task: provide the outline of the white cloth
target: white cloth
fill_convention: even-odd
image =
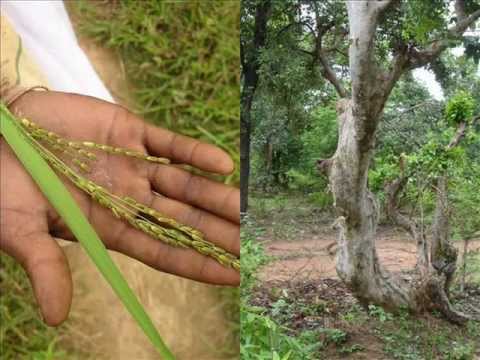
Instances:
[[[113,98],[100,79],[84,52],[79,46],[71,23],[66,10],[62,1],[35,0],[0,0],[1,11],[11,22],[16,32],[22,37],[22,44],[29,52],[34,60],[43,72],[48,81],[51,90],[75,93],[96,97],[110,102],[114,102]]]

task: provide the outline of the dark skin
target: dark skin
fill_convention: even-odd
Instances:
[[[76,240],[19,162],[2,137],[0,143],[0,249],[16,259],[27,272],[44,320],[48,325],[58,325],[67,318],[72,298],[72,280],[66,256],[55,239]],[[155,156],[166,157],[178,164],[188,164],[205,171],[221,174],[230,174],[234,168],[233,162],[225,152],[214,146],[149,125],[123,108],[94,98],[57,92],[32,92],[24,95],[12,104],[9,109],[18,116],[25,117],[68,139],[91,141],[141,151]],[[91,178],[117,195],[127,195],[183,223],[199,229],[205,234],[208,240],[237,255],[240,249],[239,228],[239,190],[199,176],[192,175],[177,165],[159,165],[120,156],[98,153],[98,163],[92,170]],[[237,271],[223,267],[215,261],[192,250],[168,246],[133,228],[96,203],[70,183],[64,182],[108,248],[136,259],[158,270],[202,282],[225,285],[238,285],[240,278]]]

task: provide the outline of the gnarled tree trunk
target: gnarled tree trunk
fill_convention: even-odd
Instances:
[[[339,114],[339,142],[330,168],[330,182],[338,218],[336,224],[339,230],[337,257],[337,273],[361,301],[375,303],[389,308],[408,307],[413,306],[409,290],[402,282],[395,279],[379,263],[375,245],[376,230],[379,214],[379,206],[373,194],[368,190],[367,183],[368,170],[373,152],[374,138],[375,132],[369,133],[364,126],[365,120],[376,122],[372,117],[358,117],[358,113],[353,100],[342,100],[337,107]]]
[[[378,18],[394,1],[347,1],[347,8],[349,23],[349,61],[351,80],[351,97],[346,99],[346,93],[338,93],[343,97],[337,104],[339,128],[337,151],[331,159],[320,161],[318,167],[327,171],[337,216],[336,226],[339,230],[337,258],[337,273],[353,292],[359,300],[365,303],[374,303],[390,309],[407,308],[414,311],[436,308],[452,321],[458,323],[464,322],[467,317],[452,308],[445,291],[446,273],[433,268],[428,258],[425,240],[422,235],[417,234],[419,247],[424,252],[419,259],[420,270],[410,283],[386,271],[379,262],[375,246],[376,229],[379,216],[379,208],[376,198],[369,190],[367,184],[368,171],[373,154],[378,123],[386,101],[394,85],[404,71],[419,66],[435,58],[446,46],[439,43],[419,57],[419,52],[410,55],[405,47],[394,57],[392,70],[386,71],[376,65],[374,54],[374,42]],[[460,22],[453,30],[464,30],[466,25]],[[440,222],[445,220],[444,214],[440,213],[438,218]],[[441,247],[449,241],[440,241],[435,243]],[[410,231],[413,232],[417,229],[410,223]]]

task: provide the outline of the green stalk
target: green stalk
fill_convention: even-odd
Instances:
[[[108,253],[104,245],[62,182],[48,164],[39,154],[33,145],[28,141],[14,117],[2,103],[0,103],[0,133],[5,139],[25,168],[37,184],[43,193],[65,222],[117,295],[145,333],[164,360],[174,360],[174,357],[163,341],[145,310],[140,303]]]

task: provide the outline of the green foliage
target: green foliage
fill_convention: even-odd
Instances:
[[[258,150],[256,161],[254,161],[255,177],[255,183],[265,189],[267,184],[278,183],[291,190],[307,193],[314,191],[326,191],[326,179],[321,177],[316,166],[317,159],[330,157],[335,151],[337,140],[337,132],[336,111],[331,107],[320,107],[311,113],[311,124],[298,131],[300,135],[292,136],[292,131],[280,125],[276,127],[270,125],[266,118],[256,130],[254,143]],[[265,163],[265,152],[264,148],[266,139],[262,132],[268,133],[268,141],[273,150],[271,169],[269,171],[269,165]],[[263,107],[266,116],[270,108]]]
[[[395,323],[390,322],[377,329],[378,333],[385,343],[384,348],[385,352],[390,355],[393,359],[406,360],[442,359],[449,360],[473,360],[475,355],[476,347],[475,340],[466,336],[465,330],[459,331],[450,325],[438,327],[423,321],[418,321],[410,317],[402,317],[395,319]]]
[[[431,318],[420,317],[416,314],[410,314],[403,310],[396,314],[389,314],[379,307],[369,306],[369,316],[377,321],[373,326],[375,335],[382,340],[385,352],[391,359],[408,360],[426,360],[442,359],[449,360],[458,359],[473,360],[478,347],[476,339],[480,331],[480,325],[476,322],[469,322],[466,327],[461,328],[453,327],[450,323]]]
[[[313,188],[319,182],[317,177],[319,176],[315,177],[309,173],[304,173],[294,168],[292,168],[287,171],[286,175],[288,180],[288,188],[292,190],[301,191],[305,192]]]
[[[242,331],[241,358],[247,360],[269,360],[273,359],[292,360],[310,360],[317,359],[315,352],[320,346],[318,339],[318,333],[311,331],[304,331],[299,336],[295,337],[287,335],[287,329],[279,325],[265,314],[265,309],[258,307],[246,306],[242,308],[241,317]]]
[[[476,65],[478,65],[480,60],[480,43],[476,37],[472,36],[465,36],[464,39],[465,55],[467,58],[471,58]]]
[[[269,29],[268,45],[262,50],[259,87],[256,92],[253,115],[255,127],[252,142],[254,170],[253,174],[254,184],[267,191],[276,191],[288,188],[308,192],[315,186],[315,179],[319,177],[315,169],[315,161],[323,154],[316,152],[322,141],[334,141],[335,137],[330,137],[323,130],[330,131],[329,127],[332,123],[325,123],[324,116],[319,108],[320,102],[331,101],[335,98],[333,91],[325,82],[317,66],[312,66],[312,57],[298,50],[302,27],[294,25],[291,17],[283,12],[293,4],[278,2],[274,2]],[[304,138],[305,133],[312,132],[309,138]],[[304,21],[309,24],[312,20],[306,17]],[[336,127],[334,114],[332,127]],[[301,47],[310,45],[306,41]],[[330,5],[342,8],[341,6],[330,3]],[[337,14],[333,14],[329,19]]]
[[[403,3],[404,10],[406,14],[403,26],[402,36],[404,40],[413,40],[423,44],[426,43],[430,36],[441,31],[445,31],[447,25],[445,15],[448,5],[447,1],[441,0],[431,0],[429,1],[410,1]]]
[[[346,342],[347,340],[347,333],[342,330],[338,329],[334,329],[326,328],[321,330],[321,332],[325,334],[326,342],[329,343],[333,343],[336,345],[340,345]]]
[[[379,124],[379,128],[377,148],[377,154],[384,156],[388,154],[410,153],[423,145],[428,133],[434,131],[442,116],[443,104],[433,99],[425,86],[417,82],[411,74],[406,74],[397,84],[393,90],[387,103],[384,112],[383,121]]]
[[[256,280],[256,272],[259,267],[267,263],[268,259],[266,255],[262,244],[255,240],[251,237],[244,234],[242,230],[241,258],[241,291],[242,297],[247,295],[248,293],[254,285]]]
[[[378,193],[382,192],[384,187],[386,183],[391,181],[396,178],[399,174],[399,167],[398,165],[399,161],[399,157],[391,153],[381,153],[375,158],[375,162],[374,166],[370,170],[368,179],[370,188],[375,192]]]
[[[375,317],[382,323],[383,323],[388,320],[392,320],[393,318],[392,314],[386,312],[382,307],[371,304],[369,305],[368,306],[368,312],[369,316]]]
[[[476,232],[480,231],[480,180],[480,164],[472,162],[468,163],[470,164],[458,172],[458,176],[452,181],[451,190],[451,198],[453,203],[452,220],[455,238],[464,239],[473,237]]]
[[[239,2],[231,1],[211,2],[207,1],[177,2],[121,0],[107,7],[95,3],[82,1],[75,4],[81,19],[81,31],[120,53],[129,80],[133,87],[138,112],[154,123],[215,144],[225,149],[238,163],[239,113],[239,17],[240,9]],[[238,172],[227,181],[237,183]]]
[[[445,111],[445,117],[449,125],[454,126],[458,125],[462,122],[468,122],[473,115],[473,111],[475,107],[475,102],[471,95],[464,91],[459,91],[449,100],[446,106]]]
[[[333,197],[331,193],[330,192],[322,191],[316,191],[318,192],[313,192],[309,194],[308,195],[308,199],[315,207],[320,209],[322,210],[326,210],[330,208],[333,204]]]
[[[241,358],[247,360],[269,360],[273,359],[286,360],[311,360],[316,359],[314,355],[319,346],[317,333],[308,331],[303,332],[297,336],[288,335],[288,329],[281,325],[268,315],[265,308],[249,305],[249,299],[252,289],[256,284],[257,276],[256,271],[269,260],[266,255],[262,244],[255,239],[258,235],[255,224],[246,219],[242,228],[241,264],[242,269],[240,318],[241,328]],[[279,301],[276,305],[277,314],[285,310],[286,302]]]
[[[360,326],[368,321],[368,314],[366,314],[362,307],[357,304],[354,304],[349,310],[349,311],[341,315],[340,318],[345,322],[351,324],[355,326]]]
[[[362,345],[358,344],[354,344],[351,346],[344,346],[338,351],[342,354],[352,354],[364,350],[364,348]]]
[[[301,136],[302,150],[302,165],[305,171],[316,172],[315,164],[318,159],[331,157],[335,151],[337,144],[337,117],[336,110],[332,107],[329,106],[325,107],[318,107],[312,114],[311,124],[306,129]]]

